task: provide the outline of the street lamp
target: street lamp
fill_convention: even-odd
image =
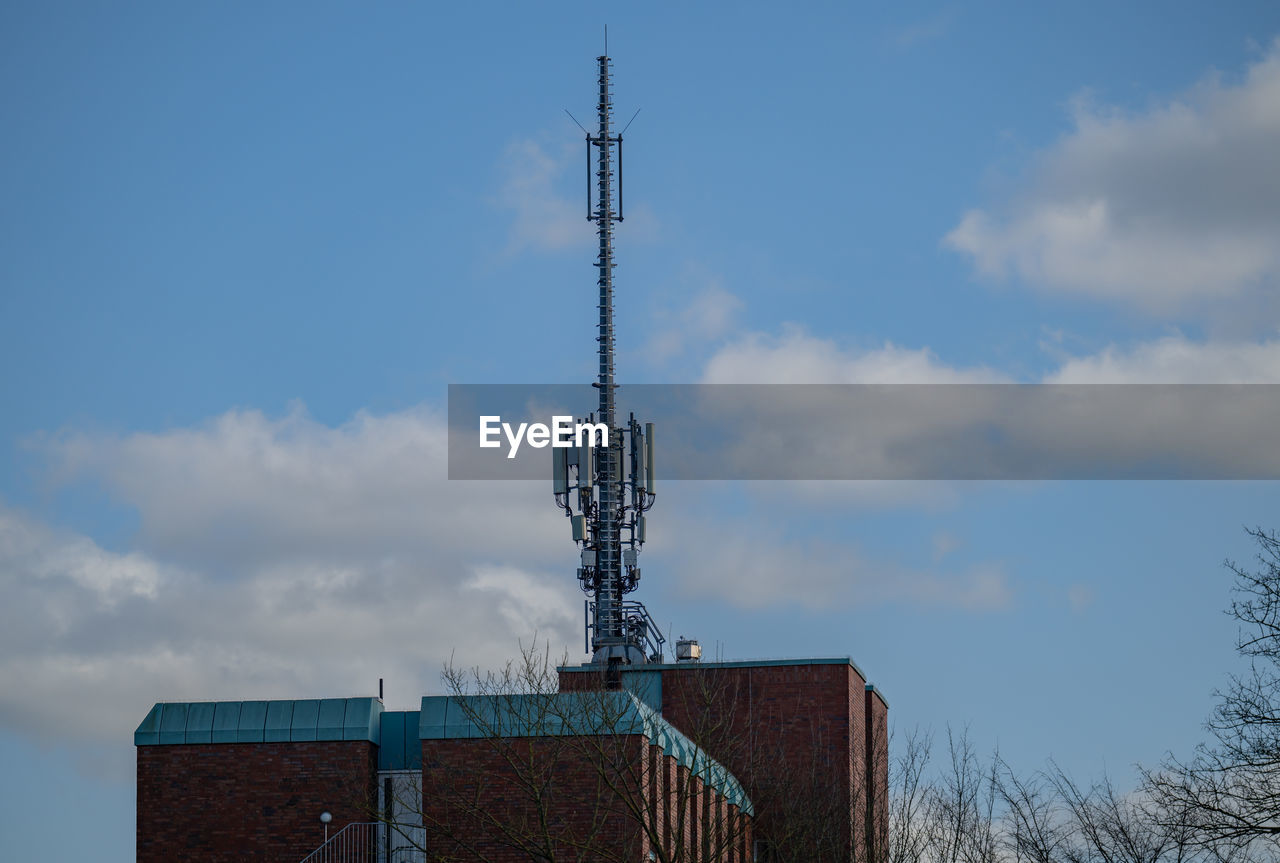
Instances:
[[[324,830],[325,842],[327,843],[329,836],[329,824],[333,818],[330,812],[325,811],[320,814],[320,820],[324,825]]]

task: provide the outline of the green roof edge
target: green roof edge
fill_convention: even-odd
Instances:
[[[327,742],[348,741],[380,743],[380,715],[383,711],[383,703],[377,697],[355,697],[343,699],[319,699],[227,701],[219,702],[159,702],[153,705],[134,733],[134,746],[322,741]],[[327,709],[327,715],[335,717],[342,701],[342,724],[319,725],[322,701]],[[291,717],[288,727],[266,727],[270,715]],[[229,723],[233,714],[237,719],[235,727]]]
[[[570,722],[567,733],[633,734],[642,735],[717,790],[728,801],[747,814],[754,815],[754,809],[742,786],[730,771],[704,751],[634,694],[623,690],[610,692],[586,691],[553,693],[542,696],[424,696],[421,703],[419,738],[425,740],[500,737],[554,737],[566,734],[566,720]],[[573,727],[574,717],[580,715],[574,702],[602,698],[615,703],[608,705],[610,715],[603,725],[596,725],[593,718],[585,718],[583,726]],[[506,702],[507,710],[494,709],[499,699]],[[537,724],[530,724],[531,713],[543,717]],[[545,708],[532,699],[550,698]],[[532,704],[531,712],[521,709]]]

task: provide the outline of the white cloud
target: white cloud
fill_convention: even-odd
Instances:
[[[1142,112],[1126,112],[1077,99],[1073,107],[1074,130],[1042,154],[1026,190],[995,213],[970,210],[944,239],[946,245],[972,256],[980,273],[998,278],[1012,271],[1036,287],[1134,304],[1155,311],[1166,312],[1275,285],[1280,269],[1280,171],[1276,170],[1275,154],[1280,151],[1280,45],[1280,40],[1234,84],[1214,75],[1176,99]]]
[[[749,333],[722,347],[705,365],[701,383],[714,384],[774,384],[789,383],[822,384],[993,383],[1007,380],[1002,374],[986,368],[956,368],[942,364],[929,348],[909,349],[886,343],[881,348],[862,351],[846,350],[831,340],[814,336],[796,324],[786,324],[779,335]]]
[[[959,549],[963,544],[962,540],[952,532],[946,531],[941,531],[934,534],[932,538],[933,560],[937,562]]]
[[[934,480],[842,480],[817,479],[813,480],[740,480],[745,493],[756,499],[781,496],[798,506],[828,510],[834,507],[857,510],[882,511],[891,509],[930,510],[940,511],[954,507],[962,497],[957,484]]]
[[[564,186],[562,179],[569,164],[579,164],[572,160],[567,149],[556,155],[549,154],[538,142],[528,139],[520,139],[509,144],[503,156],[504,180],[498,195],[498,205],[514,214],[507,251],[512,253],[528,249],[552,251],[570,248],[585,248],[591,244],[593,235],[585,219],[585,204],[581,198],[572,199],[561,192]]]
[[[570,249],[590,250],[596,243],[596,228],[586,220],[586,200],[577,184],[586,178],[574,173],[574,167],[581,169],[581,151],[574,146],[565,146],[551,152],[536,140],[524,138],[512,141],[506,148],[502,158],[502,179],[495,202],[499,208],[509,212],[512,218],[506,250],[507,255],[529,250],[546,252]],[[632,241],[647,241],[656,237],[659,230],[658,222],[651,209],[643,204],[627,205],[624,212],[625,221],[617,224],[615,229]]]
[[[1006,572],[997,563],[960,568],[937,566],[927,570],[912,569],[892,562],[870,560],[854,546],[813,539],[789,538],[778,527],[783,518],[738,517],[731,539],[707,543],[706,536],[726,537],[725,526],[693,512],[670,519],[659,548],[673,544],[681,550],[679,556],[665,556],[674,571],[670,575],[680,594],[695,600],[716,599],[740,608],[756,610],[785,605],[796,605],[816,611],[898,602],[975,611],[1004,610],[1012,605],[1013,593]]]
[[[155,700],[313,696],[371,692],[379,676],[388,680],[392,706],[407,707],[434,684],[440,665],[452,654],[467,664],[498,664],[536,630],[555,647],[580,644],[580,610],[567,532],[542,483],[449,482],[444,417],[425,409],[381,416],[362,413],[337,428],[316,422],[299,407],[279,419],[235,409],[200,426],[118,436],[66,433],[35,442],[59,478],[98,480],[116,500],[137,510],[139,528],[131,550],[115,553],[78,534],[51,528],[16,510],[0,508],[0,572],[7,598],[0,610],[0,723],[40,738],[121,741]],[[1008,576],[999,564],[958,567],[947,563],[959,537],[934,536],[934,565],[921,571],[866,558],[854,547],[795,538],[777,529],[786,519],[720,518],[691,505],[683,517],[671,513],[653,545],[683,596],[757,609],[788,601],[825,609],[894,600],[978,610],[1008,608],[1014,599]],[[703,377],[708,382],[970,383],[1003,380],[991,369],[947,367],[928,349],[848,350],[792,326],[777,336],[750,334],[729,342],[708,361]],[[1203,343],[1174,337],[1064,360],[1045,382],[1279,382],[1280,343]],[[951,483],[769,483],[781,506],[913,506],[955,500]],[[1030,438],[1139,453],[1151,436],[1143,425],[1118,442],[1093,440],[1086,426],[1029,428]],[[1086,606],[1092,596],[1075,590],[1071,606]],[[1150,421],[1167,428],[1175,419],[1157,414]],[[715,320],[717,299],[703,312]],[[890,427],[885,439],[903,439]]]
[[[1072,611],[1079,612],[1083,611],[1089,607],[1093,602],[1095,597],[1093,589],[1085,584],[1077,583],[1069,586],[1067,592],[1067,597],[1068,603]]]
[[[52,532],[39,524],[15,518],[0,518],[0,557],[26,573],[34,582],[54,589],[67,588],[79,592],[105,607],[112,608],[134,597],[155,598],[160,580],[160,571],[154,562],[139,554],[120,555],[108,553],[86,538],[71,536],[52,541]]]
[[[929,347],[909,348],[887,343],[879,349],[859,350],[842,347],[833,340],[814,336],[796,324],[784,324],[778,334],[748,333],[732,339],[711,356],[703,369],[702,384],[983,384],[1016,382],[1003,372],[983,366],[960,367],[943,363]],[[1195,340],[1175,334],[1125,346],[1109,345],[1093,354],[1073,356],[1052,346],[1058,365],[1033,382],[1054,384],[1280,384],[1280,337],[1257,341]]]
[[[562,632],[566,624],[566,598],[571,592],[566,588],[570,583],[567,565],[562,577],[538,578],[514,566],[483,566],[476,568],[471,579],[463,585],[467,590],[479,592],[488,599],[486,606],[500,613],[508,632],[526,634],[530,632]],[[510,652],[511,644],[505,644],[505,649]]]
[[[1277,459],[1266,430],[1273,427],[1278,409],[1265,390],[1187,387],[1182,389],[1085,387],[818,387],[707,387],[697,408],[704,423],[717,422],[716,447],[694,465],[717,476],[781,480],[812,479],[1048,479],[1056,477],[1266,478],[1277,474]],[[871,351],[849,350],[791,325],[777,336],[753,333],[729,342],[707,362],[702,381],[719,384],[1005,384],[1013,381],[988,368],[946,366],[928,348],[910,349],[890,345]],[[1064,357],[1038,383],[1065,384],[1231,384],[1280,383],[1280,342],[1199,342],[1173,336],[1124,348],[1110,347],[1092,356]],[[896,484],[844,486],[825,496],[835,502],[897,504],[882,492]],[[945,499],[949,489],[943,484],[923,482],[910,488],[916,504]],[[795,499],[815,498],[805,482],[785,486]]]
[[[562,515],[551,505],[543,483],[447,481],[444,418],[426,409],[382,416],[361,414],[336,429],[314,421],[298,408],[280,419],[238,409],[197,427],[115,436],[65,434],[35,442],[64,481],[96,480],[120,503],[136,508],[139,528],[130,551],[112,552],[81,534],[50,527],[19,511],[0,506],[0,572],[7,601],[0,608],[0,724],[37,739],[86,745],[123,743],[154,701],[334,696],[372,693],[379,677],[387,679],[389,707],[412,707],[451,655],[463,665],[497,666],[537,632],[555,651],[580,644],[580,595],[572,575],[573,552]],[[914,572],[862,560],[854,549],[801,543],[746,523],[704,515],[704,525],[672,516],[660,542],[688,596],[715,597],[740,606],[761,607],[787,596],[817,608],[895,600],[982,609],[1006,606],[1010,593],[1000,570]],[[727,534],[730,540],[709,549],[704,536]]]
[[[716,453],[736,466],[740,476],[759,476],[763,465],[783,477],[794,464],[794,476],[811,476],[815,459],[842,466],[858,465],[851,475],[895,477],[911,475],[898,469],[902,459],[894,444],[914,430],[912,418],[888,413],[878,419],[859,416],[860,438],[838,431],[848,418],[849,401],[825,402],[825,394],[797,387],[752,395],[712,388],[706,391],[704,411],[725,421],[732,419],[736,437]],[[987,367],[957,367],[943,363],[928,347],[906,348],[889,343],[867,350],[845,348],[833,340],[815,336],[796,324],[784,324],[779,334],[751,332],[725,343],[706,363],[700,381],[705,384],[981,384],[1009,382],[1008,376]],[[862,506],[934,506],[955,498],[946,483],[863,480],[853,482],[799,481],[769,484],[799,501]],[[814,428],[832,431],[815,439]]]
[[[1153,341],[1140,343],[1126,349],[1110,346],[1093,355],[1066,358],[1058,369],[1046,376],[1046,384],[1280,384],[1280,340],[1257,342],[1195,342],[1178,334]]]
[[[956,7],[949,7],[941,10],[898,31],[894,37],[893,42],[900,49],[911,49],[932,43],[946,36],[953,28],[958,16]]]
[[[645,354],[647,361],[662,364],[684,354],[691,349],[715,344],[729,332],[742,306],[741,300],[723,287],[719,279],[710,277],[705,285],[693,292],[684,306],[677,311],[659,314],[656,330],[647,343]]]
[[[391,707],[412,707],[420,695],[436,686],[441,665],[453,654],[464,665],[497,665],[537,632],[555,651],[580,644],[580,610],[566,528],[540,483],[449,482],[446,478],[444,420],[427,410],[378,417],[362,414],[339,428],[325,427],[298,410],[276,421],[252,411],[232,411],[201,427],[119,437],[64,436],[39,443],[64,477],[97,478],[119,501],[137,508],[140,528],[133,551],[113,553],[81,535],[54,530],[15,510],[0,508],[0,568],[7,601],[0,608],[0,722],[39,739],[124,742],[154,700],[317,696],[375,693],[378,677],[387,678]]]
[[[299,407],[280,419],[271,419],[256,411],[230,411],[202,426],[118,437],[65,434],[40,443],[60,476],[87,476],[101,480],[114,496],[139,510],[141,546],[163,557],[222,571],[227,578],[236,578],[242,561],[288,561],[300,556],[329,560],[367,559],[371,555],[405,553],[428,559],[442,548],[470,549],[473,553],[536,554],[551,551],[541,530],[554,521],[555,509],[531,505],[545,502],[542,488],[528,484],[499,495],[481,483],[450,483],[445,480],[447,442],[443,417],[426,410],[376,416],[361,412],[337,429],[315,422]],[[546,512],[543,518],[527,517],[529,510]]]

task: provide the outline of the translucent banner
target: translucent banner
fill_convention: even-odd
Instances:
[[[655,425],[652,467],[657,480],[747,480],[1280,479],[1280,385],[962,385],[629,385],[618,388],[616,427],[630,418]],[[450,385],[448,397],[449,479],[550,479],[555,446],[580,446],[582,438],[598,443],[600,430],[590,427],[599,392],[589,385]]]

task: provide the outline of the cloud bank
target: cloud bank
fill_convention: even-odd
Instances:
[[[1078,98],[1072,106],[1073,130],[1042,154],[1023,193],[993,210],[972,209],[944,239],[944,245],[970,256],[980,274],[998,279],[1011,273],[1035,288],[1130,304],[1161,314],[1276,286],[1280,270],[1280,178],[1275,154],[1280,151],[1280,38],[1236,83],[1215,74],[1180,96],[1144,111],[1128,112]]]
[[[155,700],[169,700],[370,694],[385,677],[392,706],[408,707],[436,682],[441,665],[455,650],[459,664],[495,665],[536,633],[556,650],[580,643],[578,596],[562,565],[568,550],[542,485],[445,482],[443,421],[427,410],[381,417],[361,415],[344,426],[329,429],[298,410],[276,421],[252,411],[232,411],[201,427],[119,437],[65,436],[40,443],[62,477],[93,478],[138,513],[140,528],[131,551],[111,552],[85,536],[51,528],[12,508],[0,508],[0,568],[8,597],[0,612],[0,723],[40,739],[122,741]]]
[[[450,482],[445,479],[446,420],[429,408],[381,416],[362,413],[337,428],[314,421],[299,407],[277,419],[252,410],[232,410],[199,426],[119,435],[62,434],[33,441],[58,481],[96,481],[119,503],[137,510],[138,530],[126,550],[111,550],[82,533],[50,526],[18,509],[0,504],[0,567],[7,598],[0,610],[0,724],[39,741],[120,746],[154,701],[370,695],[385,677],[390,708],[407,708],[434,686],[443,662],[496,667],[536,634],[556,652],[581,645],[581,595],[572,577],[573,550],[565,521],[550,501],[546,482]],[[822,610],[883,601],[908,601],[978,610],[1006,607],[1010,593],[1002,572],[918,573],[871,561],[849,547],[802,548],[738,517],[689,508],[681,518],[672,509],[655,545],[669,565],[672,600],[713,598],[742,608],[784,603]],[[777,578],[798,552],[813,556],[799,589]],[[727,537],[713,558],[699,553],[708,534]]]

